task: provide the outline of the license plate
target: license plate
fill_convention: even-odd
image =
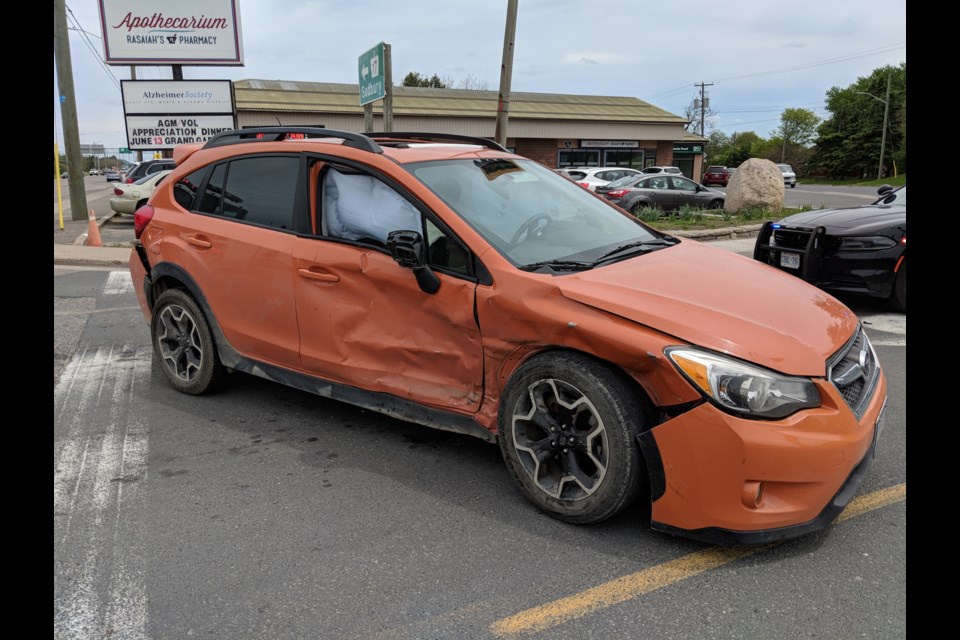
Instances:
[[[780,259],[780,263],[782,267],[797,269],[800,267],[800,254],[781,252]]]

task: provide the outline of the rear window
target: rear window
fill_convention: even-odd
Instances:
[[[709,166],[707,170],[708,173],[720,173],[725,171],[725,167],[721,166]]]
[[[581,171],[566,171],[567,175],[568,175],[575,180],[580,180],[585,178],[587,174]]]

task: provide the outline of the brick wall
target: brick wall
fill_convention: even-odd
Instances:
[[[656,162],[656,166],[674,166],[673,155],[673,141],[657,141]]]
[[[508,138],[506,147],[515,147],[517,154],[524,156],[545,165],[550,168],[557,168],[557,163],[558,141],[554,139],[518,139],[514,140]]]

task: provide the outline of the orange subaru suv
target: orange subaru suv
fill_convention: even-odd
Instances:
[[[760,543],[791,537],[826,527],[853,497],[875,450],[886,399],[886,381],[871,343],[854,313],[828,294],[786,273],[736,254],[655,230],[539,163],[523,158],[486,139],[423,133],[360,134],[313,128],[270,127],[223,132],[205,143],[175,149],[176,168],[135,215],[136,244],[129,265],[160,368],[175,388],[190,395],[212,391],[231,369],[438,429],[464,433],[497,444],[519,491],[537,508],[568,523],[598,523],[638,500],[650,500],[653,529],[721,544]]]

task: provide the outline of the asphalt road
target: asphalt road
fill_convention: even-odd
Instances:
[[[118,270],[54,267],[54,638],[380,639],[583,638],[906,638],[906,473],[906,317],[866,303],[854,307],[873,340],[889,380],[888,411],[877,455],[854,502],[830,530],[771,547],[723,550],[648,530],[642,505],[598,526],[570,526],[540,514],[513,488],[497,448],[471,438],[412,425],[241,374],[232,375],[224,391],[204,398],[175,393],[156,366],[128,273]]]

